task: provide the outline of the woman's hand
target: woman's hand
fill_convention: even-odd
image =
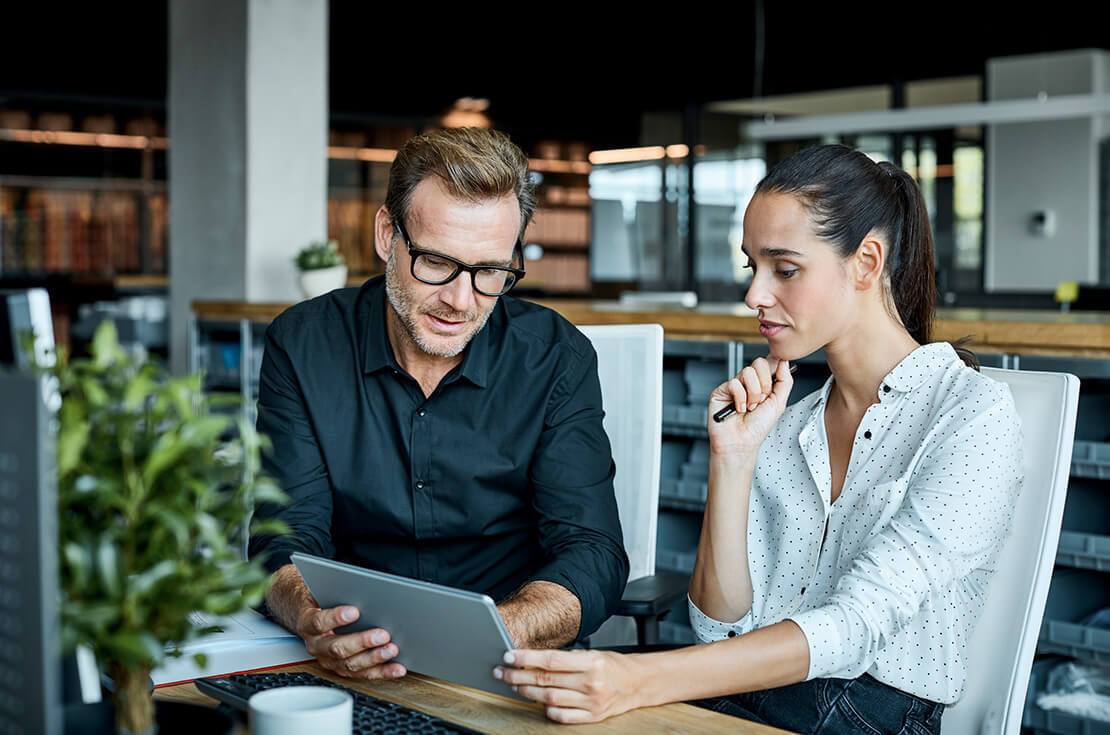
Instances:
[[[734,378],[716,388],[710,395],[708,427],[711,454],[719,455],[743,455],[754,457],[786,407],[793,381],[788,362],[774,359],[757,358]],[[736,413],[719,423],[713,420],[713,415],[730,404],[735,405]]]
[[[600,721],[644,705],[637,698],[643,688],[641,679],[643,674],[635,655],[623,655],[611,652],[582,650],[517,650],[505,654],[505,664],[494,669],[494,677],[509,683],[518,694],[545,705],[545,714],[551,720],[562,723],[591,723]]]

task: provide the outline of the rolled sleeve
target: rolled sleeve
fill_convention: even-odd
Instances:
[[[557,383],[547,404],[544,424],[530,471],[534,508],[538,516],[539,540],[548,560],[530,577],[530,581],[549,581],[563,586],[578,598],[581,608],[579,638],[593,632],[617,609],[629,574],[613,486],[615,471],[609,442],[603,427],[602,400],[595,353],[587,342],[583,353]]]
[[[867,672],[886,643],[917,615],[929,594],[944,592],[955,584],[979,585],[981,576],[988,576],[1008,534],[1022,479],[1020,422],[1007,389],[1000,387],[997,400],[964,422],[925,457],[912,478],[901,506],[888,525],[859,552],[823,606],[789,616],[804,632],[810,651],[809,679],[824,677],[855,678]]]
[[[290,554],[297,551],[330,558],[335,554],[331,536],[332,498],[329,476],[305,403],[297,382],[294,366],[281,342],[280,320],[267,329],[260,377],[257,430],[270,439],[272,450],[263,453],[262,470],[272,476],[289,497],[288,505],[262,504],[256,510],[255,517],[280,519],[290,527],[291,534],[284,536],[265,535],[250,538],[249,557],[261,559],[264,566],[271,573],[290,562]]]
[[[701,611],[688,595],[688,607],[691,626],[697,640],[702,643],[707,643],[720,640],[732,636],[742,635],[755,629],[752,609],[740,619],[731,623],[718,620]]]

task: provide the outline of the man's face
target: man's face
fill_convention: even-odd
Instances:
[[[415,248],[449,256],[469,264],[511,266],[520,226],[520,213],[516,196],[510,195],[497,199],[473,202],[452,198],[435,177],[420,182],[414,191],[405,227]],[[421,282],[412,275],[410,254],[398,232],[386,259],[386,292],[391,305],[408,335],[421,351],[430,356],[448,358],[459,355],[484,325],[496,303],[497,297],[484,296],[474,290],[470,274],[464,272],[448,283],[436,286]]]

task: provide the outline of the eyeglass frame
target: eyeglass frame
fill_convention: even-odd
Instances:
[[[397,219],[391,218],[394,226],[401,235],[406,245],[410,260],[410,272],[414,278],[427,285],[440,286],[448,284],[455,280],[464,271],[470,274],[472,287],[475,292],[481,295],[494,298],[505,295],[515,287],[526,275],[525,269],[490,265],[472,265],[445,254],[439,252],[422,249],[415,246],[402,222]],[[430,282],[418,276],[415,272],[415,263],[420,255],[427,255],[445,260],[453,264],[456,269],[453,275],[438,283]],[[476,282],[476,272],[482,270],[493,270],[504,271],[514,276],[514,281],[508,288],[501,292],[496,294],[487,293],[478,288]],[[521,265],[524,261],[522,240],[518,238],[513,249],[513,258],[519,254]]]

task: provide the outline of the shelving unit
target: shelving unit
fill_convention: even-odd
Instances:
[[[19,163],[0,164],[0,278],[43,276],[47,274],[116,276],[124,274],[165,275],[168,261],[168,200],[164,176],[169,139],[157,136],[0,128],[0,152],[15,153],[6,157]],[[528,262],[527,290],[542,294],[583,294],[589,291],[590,206],[588,180],[591,166],[587,161],[532,157],[529,164],[538,183],[539,207],[524,240],[542,246],[542,256]],[[353,277],[360,281],[385,269],[374,251],[374,216],[385,199],[389,168],[396,149],[333,145],[329,149],[328,237],[337,240]],[[49,160],[49,175],[40,175],[31,160]],[[396,145],[414,131],[401,135],[378,135]]]
[[[556,161],[534,157],[530,162],[532,167],[532,176],[537,183],[538,205],[531,223],[525,234],[527,276],[521,286],[553,294],[588,293],[591,285],[589,264],[591,235],[590,228],[591,213],[588,180],[590,165],[584,161]],[[539,258],[531,257],[535,244],[543,250]],[[573,164],[569,166],[548,165],[562,163]]]
[[[1066,659],[1047,658],[1035,663],[1032,671],[1023,720],[1023,731],[1051,735],[1110,735],[1110,723],[1084,718],[1054,710],[1043,710],[1035,703],[1039,693],[1044,690],[1050,669]]]

